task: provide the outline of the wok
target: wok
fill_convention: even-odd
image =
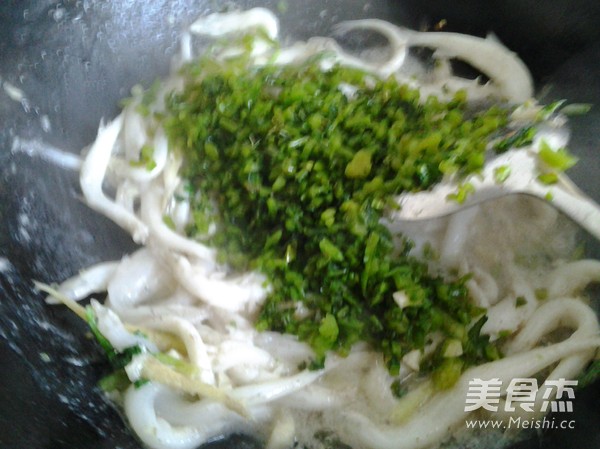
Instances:
[[[600,201],[600,26],[600,3],[595,0],[516,0],[494,1],[356,0],[250,1],[224,2],[205,0],[76,0],[2,0],[0,7],[0,75],[8,91],[12,85],[25,92],[22,100],[0,88],[0,448],[139,448],[139,442],[131,435],[115,410],[94,385],[107,368],[100,352],[85,335],[85,325],[61,307],[48,307],[32,286],[31,279],[58,283],[83,267],[100,261],[117,258],[134,248],[128,236],[109,221],[87,209],[80,199],[76,172],[60,168],[34,153],[40,146],[76,153],[93,139],[100,120],[117,114],[119,102],[136,82],[148,86],[156,77],[166,74],[180,30],[200,14],[235,5],[243,8],[263,4],[281,12],[283,34],[296,40],[329,33],[334,22],[356,18],[377,17],[414,28],[429,27],[446,18],[446,29],[484,36],[489,30],[524,59],[535,77],[539,97],[546,101],[564,98],[597,105],[586,115],[572,120],[572,150],[582,160],[570,173],[583,190]],[[513,448],[600,448],[600,382],[591,386],[577,392],[573,413],[563,417],[575,420],[576,429],[531,432]],[[211,443],[210,447],[228,448],[261,447],[249,436],[236,436],[230,439]],[[588,255],[600,256],[599,245],[584,235]],[[598,303],[600,289],[591,292]]]

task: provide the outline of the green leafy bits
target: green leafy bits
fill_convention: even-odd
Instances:
[[[512,132],[508,135],[494,144],[494,149],[496,153],[503,153],[513,148],[520,148],[532,144],[537,131],[536,127],[532,126],[526,126],[518,130]]]
[[[494,181],[498,184],[501,184],[505,182],[509,177],[511,173],[511,168],[507,165],[503,165],[495,168],[493,173],[494,177]]]
[[[130,161],[130,165],[134,167],[143,167],[148,171],[152,171],[156,167],[156,163],[154,159],[154,148],[149,145],[143,145],[140,150],[140,155],[138,161]]]
[[[448,174],[466,175],[482,170],[486,147],[494,134],[507,123],[507,111],[495,106],[487,110],[471,110],[462,91],[446,104],[434,97],[422,98],[419,92],[393,79],[378,79],[358,69],[336,66],[324,71],[314,60],[300,65],[256,67],[236,60],[223,62],[204,59],[183,69],[184,89],[167,95],[165,114],[160,118],[171,144],[184,158],[183,174],[190,187],[194,221],[187,230],[188,235],[218,249],[219,259],[235,270],[261,270],[272,287],[256,323],[257,329],[290,333],[311,344],[317,356],[313,366],[321,366],[328,350],[346,354],[354,343],[365,340],[382,353],[391,373],[398,373],[401,358],[410,351],[424,347],[433,331],[460,340],[462,352],[440,376],[440,384],[447,385],[459,371],[478,361],[488,360],[492,351],[479,350],[480,345],[467,342],[480,336],[467,333],[468,324],[482,312],[471,304],[463,279],[453,280],[430,274],[425,263],[408,256],[412,244],[400,236],[393,236],[380,220],[397,206],[393,197],[402,192],[428,189]],[[402,292],[410,301],[401,309],[394,300],[394,292]],[[356,93],[347,97],[340,86],[351,85]],[[207,234],[208,223],[215,225],[217,232]],[[303,316],[297,314],[296,302],[302,303]],[[465,184],[463,199],[469,190]]]
[[[548,143],[543,139],[540,144],[539,157],[549,168],[559,171],[564,171],[570,168],[576,164],[578,160],[578,158],[574,156],[565,148],[552,149]]]

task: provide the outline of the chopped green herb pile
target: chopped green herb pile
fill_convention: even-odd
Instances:
[[[470,304],[464,278],[449,281],[428,273],[427,265],[408,256],[411,243],[391,235],[380,219],[396,206],[392,197],[404,191],[426,190],[448,173],[468,174],[482,169],[487,142],[507,121],[507,111],[497,107],[482,111],[469,110],[463,91],[446,104],[433,97],[420,101],[419,92],[392,79],[379,80],[359,70],[337,66],[323,72],[315,60],[300,66],[277,66],[249,67],[242,58],[224,63],[204,59],[186,68],[184,90],[166,96],[166,112],[159,116],[173,146],[184,152],[184,173],[192,193],[194,222],[189,235],[219,249],[220,260],[236,270],[258,269],[267,276],[272,287],[256,327],[294,334],[312,346],[318,356],[313,365],[320,367],[328,350],[346,353],[354,343],[364,340],[383,353],[391,373],[397,373],[401,358],[415,348],[423,348],[434,331],[462,344],[462,353],[427,366],[437,371],[444,386],[468,365],[499,357],[498,352],[479,332],[469,332],[469,324],[484,312]],[[210,225],[216,225],[217,233],[208,233]]]

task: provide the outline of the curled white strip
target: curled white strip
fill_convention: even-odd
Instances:
[[[500,95],[513,102],[520,103],[530,99],[533,94],[533,81],[528,69],[522,61],[516,55],[495,39],[485,39],[462,34],[445,32],[420,32],[395,26],[385,21],[374,19],[343,22],[338,28],[342,33],[357,29],[368,29],[380,32],[388,39],[394,49],[395,59],[402,64],[402,54],[397,48],[420,46],[434,48],[438,54],[448,58],[458,58],[468,63],[488,76],[499,90]]]
[[[163,130],[160,127],[155,133],[153,141],[153,153],[152,160],[154,163],[154,167],[150,169],[143,167],[134,166],[130,163],[139,159],[142,146],[138,147],[134,158],[128,159],[113,158],[110,165],[111,170],[121,178],[131,179],[139,184],[148,183],[162,173],[167,161],[168,155],[168,142]]]
[[[121,136],[122,140],[124,157],[128,160],[137,160],[139,157],[139,150],[148,140],[148,135],[146,127],[146,122],[143,116],[136,111],[136,107],[140,104],[136,101],[134,104],[130,105],[123,110],[123,128]]]
[[[453,57],[461,59],[487,75],[500,90],[501,95],[511,102],[520,103],[527,101],[533,96],[533,81],[528,69],[518,56],[497,41],[490,39],[485,39],[456,33],[438,32],[418,32],[406,30],[409,34],[409,44],[416,46],[430,46],[439,51],[443,51],[445,57]]]
[[[129,332],[116,314],[110,309],[105,307],[95,300],[91,300],[91,304],[97,320],[97,327],[100,332],[110,343],[117,351],[122,351],[130,347],[139,346],[146,349],[151,352],[157,352],[158,350],[154,343],[147,339],[138,335]]]
[[[345,441],[357,442],[373,449],[415,449],[427,447],[440,441],[469,415],[463,411],[470,380],[478,378],[483,379],[499,378],[506,387],[512,379],[531,376],[550,365],[576,352],[586,351],[600,346],[600,336],[595,338],[573,339],[545,347],[538,348],[470,369],[463,373],[456,386],[447,392],[439,393],[404,425],[396,426],[378,425],[365,416],[349,412],[344,431]]]
[[[314,383],[301,390],[294,392],[283,398],[279,399],[278,403],[292,409],[303,410],[311,412],[337,408],[342,406],[343,402],[340,396],[337,392],[325,387],[321,386],[316,383]]]
[[[494,304],[498,301],[499,288],[497,282],[490,273],[475,266],[466,271],[472,273],[472,278],[468,280],[466,284],[469,290],[471,296],[475,301],[477,306],[487,308]]]
[[[134,214],[107,197],[103,191],[102,185],[114,146],[117,140],[122,124],[122,115],[120,115],[106,126],[101,125],[96,139],[90,149],[82,164],[80,176],[80,185],[88,205],[93,209],[101,213],[131,233],[135,243],[144,243],[148,235],[148,228]]]
[[[264,367],[269,368],[274,365],[274,359],[267,351],[255,346],[251,342],[230,340],[227,340],[219,345],[217,353],[214,360],[215,369],[219,371],[226,371],[231,368],[238,366],[242,367],[248,365],[255,367]]]
[[[375,30],[382,34],[388,40],[391,53],[391,56],[385,61],[381,63],[368,63],[368,69],[384,78],[385,78],[399,71],[405,62],[408,50],[408,40],[406,36],[399,32],[399,28],[389,22],[371,19],[366,20],[348,21],[339,23],[334,29],[335,35],[342,35],[356,29],[366,28],[370,28]],[[364,61],[364,59],[356,58],[360,61]],[[340,53],[345,53],[340,50]]]
[[[163,205],[164,200],[163,189],[156,185],[152,185],[143,192],[141,202],[141,214],[142,218],[147,225],[152,236],[152,240],[166,249],[171,252],[178,252],[192,256],[201,260],[210,267],[214,265],[216,254],[215,250],[175,232],[166,225],[163,219],[164,210]]]
[[[263,286],[265,279],[263,275],[252,272],[225,279],[222,273],[206,271],[205,267],[191,264],[188,258],[181,256],[175,256],[175,265],[173,273],[182,286],[191,294],[210,305],[233,312],[245,312],[253,313],[258,305],[262,303],[266,297],[267,289]]]
[[[238,33],[245,30],[255,28],[262,28],[272,40],[277,38],[279,31],[279,23],[277,18],[269,9],[257,7],[246,11],[238,12],[234,14],[228,13],[217,13],[208,15],[200,18],[193,23],[189,28],[190,33],[215,37],[220,37],[232,33]]]
[[[249,385],[236,388],[230,394],[231,397],[240,401],[250,406],[270,402],[288,395],[301,389],[311,384],[324,374],[324,370],[316,371],[310,371],[306,370],[295,375],[274,380],[258,384]]]
[[[64,281],[57,289],[58,292],[75,301],[79,301],[87,297],[93,293],[99,293],[105,291],[110,280],[118,267],[119,262],[102,262],[80,271],[78,274]],[[51,296],[47,296],[46,301],[50,304],[59,304],[62,302]]]
[[[567,263],[557,268],[546,276],[546,285],[548,285],[548,295],[551,297],[558,297],[571,294],[574,292],[578,293],[582,290],[589,284],[593,282],[600,282],[600,261],[588,259]]]
[[[193,325],[186,319],[174,316],[159,316],[145,322],[145,325],[153,329],[170,332],[180,337],[185,346],[189,358],[192,363],[200,369],[200,380],[211,385],[215,385],[215,378],[210,358],[208,354],[207,348],[200,334],[194,325]]]
[[[166,388],[154,383],[148,383],[138,388],[131,386],[127,391],[124,398],[124,410],[128,417],[130,425],[142,441],[152,449],[195,449],[212,435],[202,432],[198,427],[184,426],[175,426],[156,414],[156,402]]]
[[[551,300],[540,307],[515,338],[505,349],[507,354],[525,353],[539,343],[542,338],[555,330],[566,327],[575,330],[569,339],[581,339],[600,336],[600,327],[592,309],[580,301],[570,298]],[[573,379],[585,368],[593,357],[598,347],[593,347],[586,351],[575,352],[559,361],[558,365],[552,369],[545,380]],[[543,384],[536,393],[534,409],[539,415],[543,415],[540,411],[544,398],[551,397],[552,391],[546,396],[546,390],[552,388]],[[512,413],[505,412],[504,407],[500,407],[498,415],[498,419],[513,417],[513,419],[519,414],[530,419],[534,417],[530,412],[526,414],[523,409],[518,408]]]
[[[122,259],[110,280],[107,286],[108,297],[107,304],[119,313],[123,313],[152,300],[161,299],[168,295],[176,286],[167,265],[147,247],[143,247],[132,254],[126,256]]]
[[[575,330],[573,335],[578,337],[600,335],[600,328],[594,312],[590,307],[578,300],[569,298],[551,300],[544,304],[536,310],[535,314],[530,318],[525,326],[510,343],[504,350],[509,355],[529,350],[535,346],[546,335],[552,331],[562,327],[567,327]]]
[[[130,212],[130,213],[135,214],[135,209],[136,203],[139,199],[140,195],[140,189],[138,185],[130,180],[124,179],[116,188],[115,199],[116,203],[124,208]]]

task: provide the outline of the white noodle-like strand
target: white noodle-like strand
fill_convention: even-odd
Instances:
[[[511,379],[531,376],[553,363],[576,352],[589,350],[600,345],[600,337],[594,338],[572,339],[546,347],[539,348],[467,370],[461,377],[456,386],[446,393],[440,393],[433,399],[405,425],[394,427],[377,425],[364,416],[351,414],[345,430],[347,433],[346,442],[358,442],[374,449],[404,449],[425,448],[441,440],[468,416],[464,412],[465,400],[469,386],[469,381],[473,379],[487,379],[498,378],[507,386]]]
[[[120,262],[101,262],[79,272],[79,274],[68,279],[62,283],[57,290],[62,294],[75,301],[79,301],[94,293],[98,293],[106,291],[109,281],[113,276]],[[46,300],[50,304],[58,304],[61,302],[49,295]]]
[[[149,187],[142,195],[141,208],[141,214],[151,233],[153,240],[171,251],[184,253],[195,257],[209,264],[209,266],[214,264],[216,254],[215,250],[179,234],[168,227],[164,221],[164,210],[163,205],[164,199],[163,190],[159,187],[154,185]]]
[[[141,336],[129,332],[116,314],[111,310],[101,305],[98,301],[92,300],[91,305],[96,316],[98,329],[101,333],[111,344],[117,351],[122,351],[130,347],[139,346],[145,348],[151,352],[158,352],[157,347],[149,340]]]
[[[80,176],[80,185],[88,205],[95,210],[105,215],[132,234],[134,241],[138,243],[144,243],[148,235],[148,228],[132,213],[108,198],[102,190],[102,185],[114,146],[122,126],[122,114],[106,126],[100,125],[98,135],[82,165]]]
[[[173,316],[158,317],[146,324],[151,328],[163,331],[168,331],[179,337],[186,347],[187,355],[192,363],[200,369],[200,379],[204,382],[214,386],[215,378],[212,365],[206,347],[200,334],[195,326],[184,318]]]
[[[393,48],[412,46],[424,46],[432,48],[445,57],[461,59],[487,75],[499,87],[500,95],[513,102],[520,103],[529,100],[533,94],[533,82],[528,70],[522,61],[513,53],[496,40],[479,38],[462,34],[445,32],[419,32],[398,27],[387,22],[375,19],[345,22],[338,27],[340,32],[347,32],[357,29],[370,29],[379,32],[388,38]]]
[[[263,285],[265,281],[265,277],[257,273],[249,273],[230,278],[224,278],[222,273],[208,273],[204,267],[192,265],[186,257],[176,255],[174,274],[182,286],[193,295],[210,305],[234,312],[246,311],[252,313],[261,302],[265,299],[267,292]]]
[[[144,247],[134,253],[124,257],[107,285],[108,301],[111,307],[120,312],[130,309],[157,298],[165,297],[176,286],[164,261],[157,257],[148,247]]]
[[[235,14],[221,13],[217,13],[202,17],[195,21],[188,29],[191,33],[215,37],[220,37],[230,33],[239,33],[242,31],[254,28],[259,28],[265,31],[270,39],[276,39],[279,32],[279,25],[277,17],[269,10],[264,8],[254,8],[247,11],[239,12]]]
[[[290,377],[254,385],[240,387],[232,391],[231,396],[235,399],[239,400],[249,405],[255,405],[273,401],[297,391],[311,384],[324,374],[322,370],[320,371],[305,371]]]
[[[581,260],[566,264],[557,268],[547,276],[548,290],[548,295],[552,297],[558,297],[567,295],[573,292],[579,292],[584,289],[587,285],[593,282],[600,282],[600,261],[592,260]]]
[[[335,28],[335,33],[342,35],[355,29],[366,28],[371,28],[377,31],[387,38],[389,43],[391,53],[391,57],[384,62],[380,64],[373,63],[371,69],[382,77],[387,77],[399,71],[404,64],[408,50],[408,39],[399,32],[399,28],[388,22],[372,20],[361,20],[357,21],[349,21],[338,24]]]
[[[154,383],[150,383],[138,388],[131,386],[125,394],[124,409],[128,417],[130,425],[143,442],[153,449],[195,449],[211,436],[217,436],[200,430],[200,425],[194,427],[188,426],[174,426],[156,414],[156,401],[164,387]],[[213,414],[213,418],[219,418],[217,414]]]
[[[149,182],[161,174],[167,162],[168,154],[168,143],[163,131],[160,129],[156,131],[153,143],[153,154],[152,161],[154,166],[150,169],[143,166],[139,167],[136,164],[132,165],[132,160],[114,159],[111,164],[111,171],[122,177],[130,179],[142,185]],[[133,162],[137,162],[134,158]]]

